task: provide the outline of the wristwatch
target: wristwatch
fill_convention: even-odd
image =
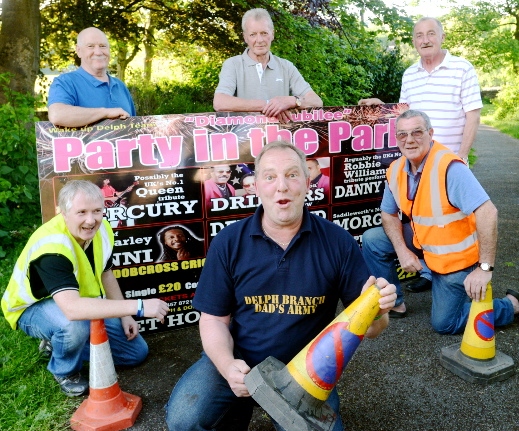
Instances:
[[[488,263],[482,262],[484,263],[479,263],[479,268],[486,272],[490,272],[495,268]]]
[[[294,96],[296,101],[296,106],[297,108],[301,107],[301,100],[298,96]]]

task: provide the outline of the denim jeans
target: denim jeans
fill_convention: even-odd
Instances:
[[[462,333],[465,329],[471,305],[471,299],[467,296],[463,282],[468,274],[475,269],[476,265],[463,270],[447,274],[440,274],[432,271],[432,298],[431,321],[434,330],[442,334],[455,334]],[[396,253],[392,244],[382,227],[376,227],[364,232],[362,242],[363,255],[370,272],[375,276],[384,278],[397,287],[397,295],[396,306],[404,303],[404,295],[396,271],[395,259]],[[508,298],[493,299],[494,321],[494,326],[503,326],[511,323],[514,318],[513,304]],[[403,233],[406,244],[410,250],[420,256],[421,251],[416,249],[411,241],[413,233],[409,224],[403,224]]]
[[[243,398],[236,397],[226,381],[221,375],[206,354],[202,353],[201,357],[194,365],[189,368],[177,383],[172,392],[166,407],[166,423],[170,431],[182,431],[225,430],[221,423],[229,420],[227,413],[240,416],[238,420],[239,426],[234,425],[233,429],[247,430],[252,414],[255,403],[251,397]],[[342,431],[343,427],[339,411],[339,397],[337,392],[334,388],[327,401],[330,406],[337,413],[338,419],[332,431]],[[279,424],[272,420],[277,431],[283,431]]]
[[[432,281],[432,272],[428,267],[426,264],[425,260],[421,259],[420,260],[420,264],[421,264],[423,268],[419,272],[420,277],[423,278],[428,279],[426,280]]]
[[[47,298],[32,305],[23,312],[18,321],[18,328],[22,330],[28,335],[32,337],[51,341],[53,352],[47,368],[54,376],[64,377],[76,374],[81,370],[83,361],[88,361],[90,357],[90,320],[69,321],[52,298]],[[135,366],[144,361],[148,353],[148,345],[139,334],[135,339],[128,342],[119,318],[109,318],[104,320],[113,359],[115,365]]]

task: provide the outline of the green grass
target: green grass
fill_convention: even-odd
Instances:
[[[5,319],[0,318],[0,431],[25,431],[52,431],[69,429],[68,424],[70,417],[77,408],[82,400],[68,398],[60,391],[57,383],[46,368],[48,360],[42,357],[38,351],[38,341],[29,337],[21,331],[13,331]],[[0,294],[4,291],[11,273],[14,261],[12,256],[16,251],[8,251],[8,256],[0,261]]]
[[[499,119],[495,118],[495,106],[490,103],[485,103],[482,110],[481,115],[481,122],[486,125],[493,127],[506,134],[512,137],[519,139],[519,112],[505,119]]]

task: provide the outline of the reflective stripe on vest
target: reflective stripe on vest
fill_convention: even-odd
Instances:
[[[33,296],[29,278],[30,263],[45,254],[60,254],[70,261],[74,269],[74,275],[79,285],[79,294],[84,297],[95,297],[104,296],[104,291],[101,279],[104,269],[112,253],[114,237],[111,228],[106,220],[103,220],[93,239],[95,269],[94,273],[86,255],[68,230],[62,216],[58,215],[43,225],[34,232],[15,264],[11,278],[2,298],[2,308],[5,317],[9,322],[12,328],[16,329],[17,320],[25,309],[39,300]]]
[[[466,215],[459,209],[451,205],[448,199],[446,185],[446,178],[448,166],[459,158],[440,143],[434,142],[423,168],[422,175],[416,194],[415,201],[410,201],[407,196],[408,188],[408,175],[405,171],[406,158],[402,157],[392,163],[387,173],[388,184],[398,206],[412,221],[414,233],[413,241],[417,247],[422,249],[427,263],[433,271],[443,274],[467,268],[478,260],[478,244],[474,213]]]

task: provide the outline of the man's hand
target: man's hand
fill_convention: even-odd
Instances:
[[[490,281],[492,277],[492,272],[483,271],[481,268],[478,267],[470,273],[464,280],[464,285],[467,295],[473,300],[477,302],[485,299],[486,294],[487,286]]]
[[[386,313],[395,306],[395,302],[397,297],[395,284],[389,284],[388,281],[383,278],[374,279],[376,278],[371,275],[365,284],[362,289],[362,293],[367,289],[374,284],[376,284],[380,290],[381,297],[379,300],[379,304],[380,310],[379,315],[387,314]]]
[[[234,393],[238,397],[246,397],[251,396],[247,389],[244,382],[245,375],[249,373],[251,369],[243,360],[235,359],[227,366],[224,375],[230,387]]]
[[[282,123],[286,123],[291,121],[290,114],[289,110],[296,107],[295,96],[277,96],[272,99],[270,99],[263,109],[262,112],[265,116],[270,117],[276,117]]]
[[[363,99],[359,100],[358,105],[362,105],[369,106],[373,105],[384,104],[384,102],[377,98],[366,98],[368,99]]]
[[[139,326],[137,322],[130,316],[126,316],[121,318],[122,327],[127,338],[127,340],[131,340],[137,337],[137,336],[139,332]]]
[[[419,259],[412,251],[406,248],[405,250],[399,250],[397,253],[398,260],[402,268],[407,272],[411,273],[418,272],[423,269]]]
[[[130,117],[130,114],[123,109],[121,108],[107,108],[106,111],[106,117],[104,118],[111,119],[117,119],[124,120]]]
[[[153,317],[158,319],[162,323],[164,323],[164,317],[169,313],[169,308],[167,303],[157,298],[149,299],[143,301],[144,315],[146,317]]]

